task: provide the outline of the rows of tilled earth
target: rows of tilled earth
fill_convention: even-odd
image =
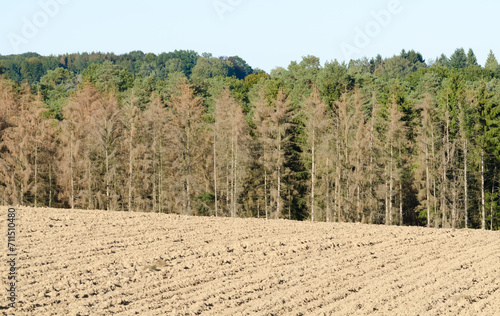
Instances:
[[[0,311],[5,315],[246,315],[493,315],[500,312],[500,233],[465,230],[442,230],[419,228],[372,226],[353,224],[316,223],[276,220],[191,217],[145,213],[23,208],[16,209],[17,227],[17,260],[16,309],[7,309],[7,207],[0,209],[0,243],[3,247],[0,268],[3,285],[0,301]]]

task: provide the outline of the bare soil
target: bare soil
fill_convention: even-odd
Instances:
[[[17,208],[17,309],[7,309],[7,207],[1,207],[0,212],[1,279],[0,311],[5,315],[254,315],[500,315],[500,232],[373,226],[355,224],[315,223],[278,220],[188,217],[162,214],[26,208]]]

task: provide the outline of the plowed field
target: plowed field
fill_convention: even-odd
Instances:
[[[500,233],[465,230],[441,230],[411,227],[393,227],[254,219],[209,218],[140,213],[22,208],[17,209],[17,259],[16,309],[7,309],[7,207],[0,209],[1,279],[0,312],[7,315],[248,315],[500,315]]]

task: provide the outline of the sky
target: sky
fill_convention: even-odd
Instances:
[[[443,54],[450,56],[458,48],[473,49],[479,63],[483,66],[490,49],[500,58],[500,41],[495,37],[499,26],[500,2],[495,0],[466,1],[462,0],[344,0],[186,0],[182,1],[160,0],[19,0],[3,2],[0,14],[0,54],[5,55],[29,52],[36,52],[42,55],[53,55],[82,52],[110,52],[121,54],[136,50],[158,54],[178,50],[193,50],[199,53],[208,52],[216,56],[240,56],[251,66],[268,72],[277,66],[287,68],[291,61],[300,61],[303,56],[312,55],[319,57],[322,63],[335,60],[342,62],[365,57],[370,58],[380,54],[383,58],[398,55],[402,49],[419,51],[428,62]]]

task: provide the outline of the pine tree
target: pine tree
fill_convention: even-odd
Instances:
[[[311,221],[317,220],[318,215],[314,212],[317,204],[315,192],[318,175],[328,181],[328,169],[327,160],[330,156],[329,145],[329,128],[331,124],[327,114],[327,105],[321,100],[318,89],[314,86],[313,91],[309,97],[304,100],[302,104],[301,113],[304,119],[304,139],[302,142],[303,160],[310,174],[310,211]],[[326,182],[323,198],[328,197],[329,193],[329,184]],[[325,218],[330,219],[329,211],[325,209]],[[325,200],[323,205],[329,205],[329,201]],[[324,173],[327,176],[323,177]]]
[[[12,117],[17,112],[16,101],[17,96],[11,83],[0,76],[0,159],[5,148],[4,150],[4,142],[3,135],[6,129],[13,126]],[[13,202],[9,197],[16,194],[11,193],[12,189],[9,178],[1,177],[0,180],[0,198],[3,205],[11,204]],[[4,174],[7,174],[7,166],[0,160],[0,168],[5,168]]]
[[[142,116],[143,120],[143,129],[138,136],[142,138],[142,145],[139,150],[140,159],[138,163],[139,168],[137,176],[142,186],[141,202],[154,212],[162,212],[166,209],[178,211],[177,204],[177,193],[166,196],[164,192],[168,192],[173,185],[169,180],[174,178],[173,174],[174,170],[170,167],[173,162],[176,152],[175,153],[170,150],[168,145],[172,140],[172,135],[168,128],[169,117],[165,106],[158,95],[153,95]]]
[[[386,147],[385,145],[386,162],[386,187],[388,191],[386,193],[386,225],[392,225],[394,212],[393,202],[395,195],[395,185],[401,181],[402,181],[402,171],[401,164],[398,164],[398,160],[402,160],[401,153],[401,149],[407,145],[406,134],[406,127],[403,121],[402,122],[403,114],[399,111],[394,95],[388,107],[387,124],[387,129],[385,137]]]
[[[96,199],[96,193],[98,189],[97,176],[98,165],[96,165],[95,156],[99,150],[98,145],[93,137],[94,133],[94,124],[95,112],[104,105],[101,93],[90,83],[86,82],[80,88],[71,98],[69,102],[63,109],[63,113],[64,119],[61,123],[61,133],[60,138],[61,146],[58,154],[61,162],[58,166],[60,175],[58,181],[61,188],[61,197],[68,198],[68,203],[69,207],[74,208],[78,207],[90,209],[99,207],[98,199]]]
[[[288,134],[291,123],[292,114],[291,109],[290,102],[285,94],[283,89],[279,89],[277,97],[273,102],[274,106],[271,113],[269,126],[272,139],[272,145],[271,149],[272,153],[272,158],[274,162],[274,173],[276,180],[276,212],[275,217],[280,219],[282,210],[281,192],[282,188],[282,183],[284,172],[284,166],[286,163],[288,158],[285,154],[285,150],[289,145],[290,138]]]
[[[369,223],[371,224],[380,222],[378,211],[379,209],[380,201],[378,189],[380,180],[383,178],[381,165],[379,160],[383,155],[383,145],[380,126],[382,121],[381,116],[381,107],[377,100],[375,91],[372,92],[371,107],[371,111],[369,119],[366,125],[367,136],[366,138],[367,142],[366,173],[365,178],[367,182],[368,190],[365,203],[367,208],[369,209]]]
[[[473,89],[468,89],[466,92],[466,101],[460,104],[459,123],[460,139],[462,144],[463,166],[464,205],[464,222],[465,228],[469,228],[469,148],[473,142],[472,136],[473,134],[471,118],[472,114],[472,110],[476,107],[477,98],[476,93]]]
[[[15,204],[39,206],[49,204],[48,197],[46,203],[41,202],[40,197],[49,195],[41,192],[41,188],[48,188],[45,183],[46,171],[51,164],[50,160],[52,156],[53,142],[51,137],[53,133],[50,128],[50,122],[42,116],[43,111],[40,95],[33,96],[28,85],[26,83],[17,102],[17,109],[12,112],[12,94],[9,98],[10,92],[4,91],[3,100],[7,102],[2,108],[7,114],[8,122],[4,117],[4,122],[7,126],[2,133],[2,146],[5,150],[0,151],[0,174],[6,183],[6,196],[11,203]]]
[[[256,128],[256,134],[257,147],[260,155],[259,156],[258,163],[263,171],[263,189],[262,191],[264,199],[264,208],[266,219],[268,219],[271,211],[269,208],[270,198],[269,193],[270,175],[272,168],[272,160],[271,156],[272,148],[272,140],[270,127],[271,121],[271,115],[272,109],[269,105],[265,93],[265,86],[257,86],[257,91],[256,95],[252,101],[252,104],[254,108],[253,115],[253,121]]]
[[[436,130],[436,117],[434,101],[429,90],[427,90],[419,106],[420,112],[420,123],[417,132],[417,137],[418,153],[416,157],[419,165],[417,172],[418,176],[422,181],[423,192],[420,194],[421,198],[421,205],[424,206],[426,211],[427,227],[430,227],[431,223],[431,207],[435,212],[432,202],[436,198],[433,194],[432,185],[435,181],[434,177],[435,175],[435,147],[437,131]]]
[[[468,53],[467,54],[467,66],[476,66],[478,65],[476,56],[475,55],[472,49],[469,49]]]
[[[489,174],[491,190],[488,195],[487,198],[489,205],[489,218],[490,229],[493,230],[493,225],[495,217],[498,225],[499,214],[498,201],[498,165],[500,162],[500,90],[495,80],[485,85],[491,98],[486,102],[484,112],[485,133],[485,137],[487,141],[487,150],[489,154]]]
[[[119,170],[119,160],[121,140],[123,132],[121,113],[118,107],[118,102],[114,93],[109,91],[109,95],[102,99],[99,107],[96,108],[92,114],[92,121],[90,125],[92,138],[97,141],[99,149],[96,152],[96,162],[99,172],[97,178],[98,183],[102,184],[101,192],[98,195],[101,206],[107,210],[112,210],[117,209],[119,197],[119,188],[114,182],[119,174],[123,174]]]
[[[289,131],[291,124],[292,113],[290,103],[282,89],[279,90],[276,99],[272,100],[270,106],[265,95],[265,87],[261,86],[253,102],[254,108],[254,123],[257,129],[259,146],[261,152],[260,163],[264,171],[264,199],[266,214],[266,219],[271,213],[273,209],[268,206],[276,204],[274,217],[280,219],[283,205],[281,197],[282,197],[283,176],[287,173],[284,167],[288,159],[285,153],[290,141]],[[275,188],[274,191],[270,190],[274,181]],[[275,200],[271,204],[271,196]]]
[[[467,65],[467,56],[463,48],[460,48],[455,50],[454,54],[451,55],[449,62],[449,67],[458,69],[465,68]]]
[[[123,143],[126,148],[127,159],[126,164],[127,176],[124,185],[126,182],[126,189],[122,195],[127,197],[127,210],[130,211],[135,210],[136,205],[133,200],[139,200],[140,190],[138,187],[137,175],[139,172],[138,160],[141,155],[141,148],[143,147],[140,136],[143,129],[142,121],[142,113],[141,113],[138,105],[138,101],[133,92],[126,101],[123,107],[123,117],[124,131],[125,133]]]
[[[244,121],[244,116],[241,107],[236,100],[231,94],[227,86],[220,95],[215,100],[215,110],[214,112],[215,120],[213,128],[214,132],[214,140],[213,144],[215,161],[214,162],[214,184],[215,196],[218,196],[216,189],[217,185],[217,173],[219,178],[226,179],[226,203],[229,214],[233,217],[237,216],[238,199],[242,186],[242,182],[246,167],[246,162],[248,155],[246,151],[248,144],[247,134],[245,130],[246,125]],[[216,204],[218,203],[216,198]]]
[[[169,137],[174,155],[174,160],[172,166],[174,172],[174,176],[177,182],[174,186],[173,191],[181,195],[184,212],[190,215],[194,214],[192,204],[193,198],[201,194],[200,183],[200,165],[205,153],[207,139],[203,139],[204,125],[203,127],[202,117],[204,110],[202,103],[202,99],[194,95],[194,89],[187,83],[183,83],[178,88],[178,93],[172,95],[172,101],[168,103],[169,107],[168,118],[169,116],[168,129]]]
[[[484,68],[492,71],[496,71],[499,65],[498,66],[498,62],[492,50],[490,50]]]
[[[365,123],[363,108],[364,101],[360,95],[359,90],[356,89],[353,96],[352,105],[354,109],[352,120],[356,125],[353,132],[353,146],[350,165],[353,165],[352,178],[352,196],[356,203],[353,203],[355,211],[353,215],[356,221],[365,223],[365,218],[364,209],[368,198],[369,200],[369,191],[370,185],[366,177],[372,170],[371,170],[366,167],[370,165],[370,161],[366,158],[369,156],[370,145],[369,140],[366,136],[368,132],[368,127]]]

